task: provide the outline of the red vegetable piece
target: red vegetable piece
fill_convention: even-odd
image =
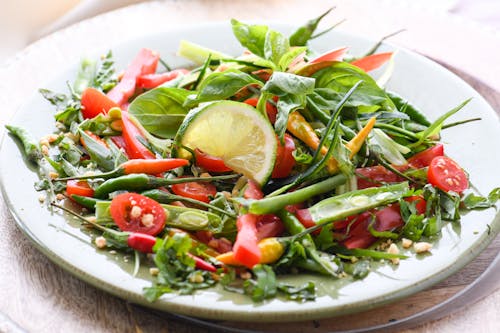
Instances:
[[[376,220],[374,225],[374,229],[378,231],[390,231],[395,229],[403,225],[404,223],[400,214],[400,208],[399,204],[394,204],[377,211],[375,213]]]
[[[277,216],[273,214],[266,214],[258,217],[258,221],[256,226],[257,230],[257,236],[258,240],[271,237],[275,237],[281,235],[285,231],[285,227],[281,219]]]
[[[76,195],[88,197],[93,197],[94,193],[94,191],[89,185],[87,181],[83,180],[68,180],[66,186],[66,190],[67,196],[71,198],[72,195]]]
[[[102,139],[97,135],[88,130],[85,130],[84,132],[93,139],[97,142],[101,144],[107,148],[109,148],[108,144]],[[87,146],[82,136],[80,138],[80,142],[83,147],[86,148],[87,148]]]
[[[284,138],[284,143],[283,145],[279,139],[278,144],[276,160],[274,168],[272,172],[272,178],[285,178],[289,176],[295,164],[295,160],[293,156],[293,152],[295,149],[295,144],[291,136],[285,133]]]
[[[161,174],[167,171],[180,167],[187,165],[189,162],[188,160],[177,158],[168,158],[166,159],[136,159],[130,160],[122,164],[123,169],[125,174],[142,173],[153,175]]]
[[[163,73],[144,74],[138,77],[136,82],[138,87],[146,89],[152,89],[157,87],[164,83],[172,80],[176,78],[181,75],[185,74],[189,72],[187,69],[176,69],[171,71]]]
[[[444,156],[444,148],[443,144],[437,144],[429,148],[414,155],[407,160],[410,167],[417,169],[421,168],[428,167],[434,157],[439,156]]]
[[[243,195],[245,199],[254,199],[258,200],[263,198],[265,196],[264,195],[260,187],[257,183],[252,180],[248,179],[248,183]]]
[[[228,172],[232,170],[224,164],[224,161],[220,158],[207,154],[200,150],[201,149],[196,148],[195,153],[196,165],[205,169],[210,172]]]
[[[410,202],[415,202],[415,207],[418,214],[424,214],[426,210],[426,202],[422,196],[418,195],[419,196],[411,196],[404,199],[405,201]]]
[[[127,243],[129,247],[143,253],[153,253],[153,248],[156,243],[157,239],[154,236],[142,233],[138,233],[134,232],[129,235],[129,236],[127,240]]]
[[[342,61],[342,60],[348,49],[347,47],[339,47],[341,48],[334,49],[324,53],[317,57],[308,62],[310,63],[317,63],[327,61]]]
[[[142,233],[148,235],[155,236],[163,230],[165,224],[166,216],[164,209],[159,203],[149,198],[136,193],[123,193],[114,197],[110,205],[110,210],[111,216],[121,231]]]
[[[142,48],[132,62],[127,68],[121,80],[107,95],[112,101],[121,106],[128,102],[129,98],[132,97],[135,92],[137,78],[142,75],[155,73],[159,58],[159,54],[146,48]]]
[[[235,259],[248,268],[252,268],[260,262],[261,254],[260,249],[258,246],[258,242],[256,225],[257,221],[257,216],[252,214],[245,214],[238,217],[237,224],[238,231],[236,240],[234,244],[233,249]]]
[[[195,263],[195,267],[202,270],[213,272],[217,271],[216,270],[215,266],[196,256],[190,253],[188,253],[189,256],[194,259]]]
[[[108,97],[98,90],[94,88],[88,88],[83,91],[81,100],[82,108],[82,114],[84,119],[88,119],[93,118],[100,114],[104,114],[108,113],[109,109],[120,106],[117,104]]]
[[[393,52],[387,52],[385,53],[373,54],[360,59],[356,60],[350,63],[353,65],[360,68],[366,72],[368,72],[376,69],[380,67],[388,61],[389,61],[393,54]]]
[[[356,169],[357,179],[357,183],[358,189],[362,189],[372,187],[377,187],[385,183],[391,183],[398,182],[402,181],[401,177],[393,173],[380,165],[375,165],[377,166],[361,168]]]
[[[216,195],[217,191],[216,187],[212,184],[208,182],[189,182],[185,183],[175,184],[171,186],[171,190],[176,194],[184,197],[193,199],[208,203]]]
[[[274,124],[276,120],[277,114],[277,110],[276,106],[269,102],[266,102],[266,113],[269,120],[272,124]],[[245,100],[244,103],[245,103],[252,106],[257,107],[258,102],[258,98],[253,97]],[[272,99],[275,100],[273,101],[277,102],[277,97]]]
[[[144,138],[144,137],[137,127],[133,124],[126,112],[122,112],[122,116],[123,128],[122,135],[124,139],[125,143],[125,149],[128,156],[133,159],[155,159],[155,155],[150,151],[139,141],[138,137]]]
[[[451,191],[458,193],[460,193],[467,189],[469,185],[467,175],[459,165],[453,160],[445,156],[438,156],[431,160],[428,170],[428,182],[446,192]]]

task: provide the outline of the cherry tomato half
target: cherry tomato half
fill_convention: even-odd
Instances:
[[[154,200],[136,193],[125,193],[117,195],[111,202],[110,209],[111,216],[121,231],[137,232],[154,236],[161,232],[165,226],[166,215],[162,206]]]
[[[284,145],[278,140],[277,154],[274,168],[272,172],[272,178],[285,178],[289,176],[295,164],[295,159],[293,156],[293,152],[295,149],[295,144],[291,136],[285,133],[284,140]]]
[[[444,148],[443,144],[438,144],[431,147],[414,155],[408,159],[408,164],[413,168],[423,168],[428,166],[434,157],[439,156],[444,156]]]
[[[451,159],[445,156],[436,156],[430,163],[427,175],[429,183],[439,188],[444,191],[452,191],[460,193],[467,189],[469,185],[467,175],[457,163]]]
[[[201,167],[210,172],[228,172],[232,170],[225,165],[222,159],[205,153],[197,148],[196,147],[195,152],[196,165]]]
[[[88,197],[93,197],[94,191],[89,185],[87,181],[83,180],[68,180],[66,186],[66,190],[67,196],[71,198],[72,194],[76,195]]]
[[[175,184],[171,186],[171,190],[176,194],[184,197],[193,199],[208,203],[212,198],[216,195],[217,191],[216,187],[212,184],[207,182],[189,182],[187,183]]]

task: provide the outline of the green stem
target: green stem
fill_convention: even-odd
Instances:
[[[345,183],[347,179],[345,175],[339,174],[317,183],[292,192],[279,195],[258,200],[248,200],[248,212],[255,214],[267,214],[276,212],[288,205],[299,203],[303,202],[317,195],[331,191],[336,187]]]

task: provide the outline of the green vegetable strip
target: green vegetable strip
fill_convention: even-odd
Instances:
[[[6,129],[14,136],[21,141],[24,151],[24,152],[29,160],[34,163],[38,163],[43,156],[38,143],[26,129],[18,126],[5,125]]]
[[[166,214],[166,225],[172,227],[191,231],[202,230],[208,230],[214,232],[219,232],[222,225],[220,217],[212,213],[192,208],[174,206],[170,205],[162,204]],[[112,219],[109,208],[111,203],[110,201],[98,201],[95,205],[96,212],[95,213],[97,223],[103,223],[112,221]]]
[[[345,218],[352,215],[358,214],[373,208],[389,204],[399,200],[410,190],[407,182],[401,183],[374,188],[370,188],[349,192],[323,200],[312,206],[308,209],[313,221],[317,224],[322,225]]]
[[[253,214],[267,214],[276,212],[288,205],[303,202],[317,195],[331,191],[336,187],[346,182],[346,176],[342,174],[339,174],[315,184],[303,188],[296,191],[283,194],[258,200],[247,200],[248,206],[248,211]]]

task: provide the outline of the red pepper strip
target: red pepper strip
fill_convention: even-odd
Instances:
[[[160,174],[173,169],[187,165],[189,162],[188,160],[177,158],[169,158],[167,159],[136,159],[130,160],[122,164],[121,167],[123,170],[124,174],[143,173],[154,175]]]
[[[128,156],[133,159],[155,159],[155,155],[148,150],[137,138],[140,137],[144,138],[142,134],[139,130],[132,122],[126,112],[122,112],[123,130],[122,134],[126,145],[125,149]]]
[[[421,168],[428,167],[434,157],[439,156],[444,156],[444,145],[439,143],[429,148],[414,155],[407,160],[410,167],[418,169]]]
[[[348,49],[347,47],[339,47],[341,48],[334,49],[322,54],[308,62],[311,64],[312,63],[317,63],[325,61],[342,61],[342,60]]]
[[[153,248],[156,243],[157,239],[157,238],[151,235],[146,234],[142,233],[130,233],[127,240],[127,243],[130,248],[137,250],[143,253],[153,253]]]
[[[137,78],[142,75],[155,73],[159,58],[159,54],[148,49],[142,48],[132,62],[127,68],[121,80],[107,95],[112,101],[121,106],[128,102],[128,100],[135,92]]]
[[[83,92],[81,97],[82,113],[84,119],[90,119],[95,117],[100,114],[106,114],[111,108],[120,106],[117,104],[107,96],[100,91],[94,88],[86,88]]]
[[[226,166],[223,159],[207,154],[200,150],[201,149],[195,148],[195,155],[196,165],[205,169],[210,172],[228,172],[233,170]]]
[[[85,130],[84,132],[93,139],[100,144],[101,144],[107,148],[109,148],[109,146],[102,138],[88,130]],[[84,137],[80,137],[80,141],[81,145],[85,148],[87,148],[86,144],[83,138]]]
[[[385,52],[387,53],[382,53],[370,55],[360,59],[358,59],[350,63],[353,65],[360,68],[366,72],[368,72],[378,68],[388,61],[392,56],[394,52]]]
[[[250,214],[244,214],[246,215],[239,216],[237,220],[237,225],[238,231],[236,240],[233,249],[235,259],[245,266],[251,269],[260,262],[261,256],[261,252],[258,246],[257,230],[256,225],[258,219],[256,215]]]
[[[176,78],[180,75],[190,72],[186,69],[177,69],[172,71],[163,73],[159,73],[147,74],[139,76],[136,81],[137,87],[147,89],[152,89],[157,87],[164,83],[172,80]]]
[[[194,259],[195,263],[195,267],[202,270],[213,272],[217,271],[216,270],[215,266],[196,256],[190,253],[188,253],[189,256]]]

